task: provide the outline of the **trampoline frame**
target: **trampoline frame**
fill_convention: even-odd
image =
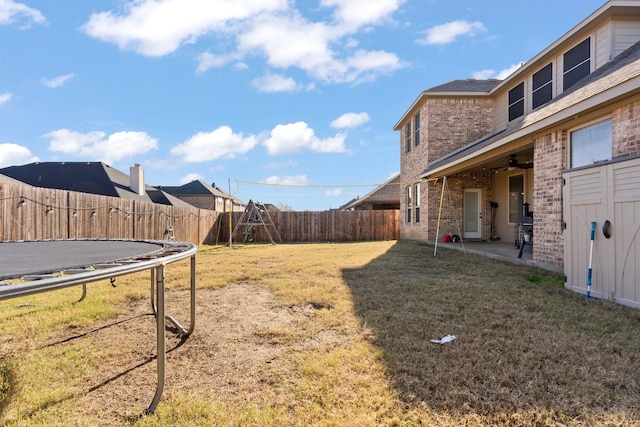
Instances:
[[[165,319],[173,324],[182,336],[189,337],[195,328],[196,260],[197,245],[186,242],[143,240],[125,240],[129,242],[138,242],[162,245],[162,249],[138,258],[132,257],[126,258],[127,262],[121,265],[113,261],[114,266],[81,272],[72,275],[52,277],[48,274],[42,279],[29,282],[7,285],[0,285],[0,301],[57,290],[83,284],[83,299],[86,294],[86,284],[102,280],[109,279],[150,269],[151,308],[156,319],[157,375],[157,382],[154,397],[145,412],[150,413],[154,411],[161,398],[165,384],[166,370]],[[165,266],[190,257],[190,323],[188,329],[184,327],[176,320],[165,313]],[[121,242],[124,240],[110,239]]]

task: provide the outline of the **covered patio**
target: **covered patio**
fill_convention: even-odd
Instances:
[[[525,247],[520,258],[518,256],[520,251],[515,245],[513,241],[500,240],[502,241],[466,241],[446,243],[438,242],[437,251],[437,256],[447,256],[439,252],[441,248],[450,249],[479,255],[515,264],[541,268],[559,273],[563,273],[563,267],[546,264],[534,261],[530,250],[531,246]]]

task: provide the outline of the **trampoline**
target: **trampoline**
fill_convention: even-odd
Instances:
[[[57,240],[0,242],[0,301],[75,286],[82,286],[83,290],[81,300],[85,299],[87,283],[108,279],[112,280],[119,276],[150,270],[151,307],[156,318],[157,336],[157,381],[155,394],[146,412],[154,412],[164,390],[166,361],[165,332],[165,321],[172,323],[183,337],[188,337],[193,332],[195,325],[195,259],[197,248],[193,243],[169,241],[135,240]],[[190,321],[189,328],[184,327],[172,317],[165,314],[165,265],[191,257],[190,286]]]

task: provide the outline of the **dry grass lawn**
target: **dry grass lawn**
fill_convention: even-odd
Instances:
[[[198,253],[197,321],[194,334],[183,342],[169,331],[167,336],[168,370],[164,395],[154,414],[142,414],[155,393],[155,324],[149,308],[147,273],[118,278],[115,290],[107,282],[90,285],[87,300],[75,304],[80,288],[0,302],[0,424],[12,426],[48,425],[227,426],[479,426],[487,425],[560,426],[640,425],[640,311],[580,296],[564,289],[557,274],[443,249],[433,258],[433,247],[411,241],[339,244],[202,246]],[[188,324],[188,261],[167,266],[167,312]],[[457,340],[440,346],[429,341],[452,333]]]

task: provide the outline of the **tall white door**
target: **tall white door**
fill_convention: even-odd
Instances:
[[[463,238],[468,239],[478,239],[482,238],[482,220],[483,216],[482,207],[482,189],[464,189],[464,198],[463,202],[464,206],[464,219]]]

